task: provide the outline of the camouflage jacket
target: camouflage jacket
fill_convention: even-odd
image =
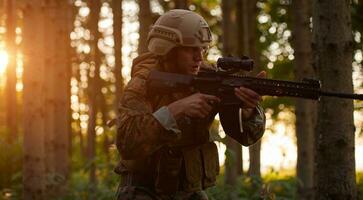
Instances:
[[[145,178],[150,177],[153,186],[158,191],[169,193],[180,190],[189,191],[197,191],[214,184],[215,178],[219,170],[217,149],[214,143],[209,140],[209,128],[217,111],[213,112],[207,119],[190,121],[190,120],[178,121],[178,126],[182,133],[176,134],[175,132],[165,129],[163,125],[152,115],[163,106],[186,96],[186,94],[177,94],[148,97],[146,89],[146,83],[150,70],[156,69],[160,70],[164,70],[158,62],[158,58],[149,52],[140,56],[134,60],[131,73],[131,80],[126,86],[120,102],[117,124],[117,131],[116,144],[122,159],[116,171],[119,173],[130,171],[137,174],[144,174]],[[265,123],[265,118],[262,110],[258,107],[258,111],[254,116],[243,122],[244,137],[248,137],[248,141],[252,143],[256,142],[263,134]],[[169,182],[175,180],[173,183]]]

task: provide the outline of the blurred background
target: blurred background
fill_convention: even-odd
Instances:
[[[312,3],[308,1],[274,0],[117,0],[40,0],[36,1],[16,0],[0,0],[0,199],[22,199],[28,185],[41,188],[49,199],[113,199],[120,179],[112,170],[120,159],[114,144],[116,127],[109,123],[116,117],[118,101],[125,85],[129,81],[132,59],[147,51],[146,40],[149,28],[161,14],[173,8],[188,9],[199,13],[207,20],[213,33],[214,43],[210,46],[206,59],[213,64],[222,55],[249,56],[255,60],[255,70],[247,75],[253,75],[262,70],[267,70],[268,78],[300,81],[303,77],[320,79],[312,60]],[[289,98],[264,97],[263,106],[266,110],[267,124],[265,133],[261,141],[249,148],[240,146],[224,134],[217,117],[211,128],[212,137],[218,145],[221,170],[216,187],[208,189],[208,195],[213,199],[307,199],[313,190],[314,158],[314,133],[317,121],[317,101]],[[353,55],[351,76],[355,93],[363,93],[362,55],[363,11],[363,1],[352,0],[350,6]],[[363,184],[363,102],[354,100],[354,113],[355,169],[358,194],[362,200]],[[33,178],[42,173],[43,177]]]

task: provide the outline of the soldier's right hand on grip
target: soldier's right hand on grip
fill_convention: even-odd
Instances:
[[[216,96],[198,93],[196,93],[192,95],[182,99],[176,101],[168,105],[168,108],[176,120],[184,116],[200,118],[204,118],[208,116],[212,110],[212,104],[221,102],[220,101],[220,99]]]

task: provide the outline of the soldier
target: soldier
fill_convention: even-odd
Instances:
[[[168,95],[147,95],[145,83],[151,70],[157,70],[176,73],[197,75],[203,64],[203,56],[212,39],[209,27],[205,20],[199,15],[191,11],[175,9],[165,13],[159,18],[151,29],[148,36],[148,52],[134,59],[131,74],[131,79],[125,89],[120,103],[117,124],[117,133],[116,144],[122,159],[114,171],[122,176],[117,195],[117,200],[153,200],[176,199],[205,200],[209,199],[203,189],[214,185],[219,169],[217,148],[214,142],[209,139],[209,128],[217,112],[215,107],[220,101],[219,97],[198,93],[176,93]],[[261,100],[260,95],[249,89],[241,87],[235,89],[235,95],[245,104],[242,110],[243,132],[242,136],[248,143],[243,145],[249,145],[256,142],[263,135],[265,124],[265,118],[263,110],[258,104]],[[257,76],[264,77],[266,72],[262,72]]]

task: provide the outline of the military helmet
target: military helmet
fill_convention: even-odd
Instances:
[[[175,9],[167,12],[162,15],[158,19],[152,27],[148,35],[148,47],[149,51],[158,55],[165,55],[173,48],[177,46],[203,47],[208,47],[208,46],[212,39],[211,32],[207,23],[200,15],[194,12],[186,10],[179,9]]]

